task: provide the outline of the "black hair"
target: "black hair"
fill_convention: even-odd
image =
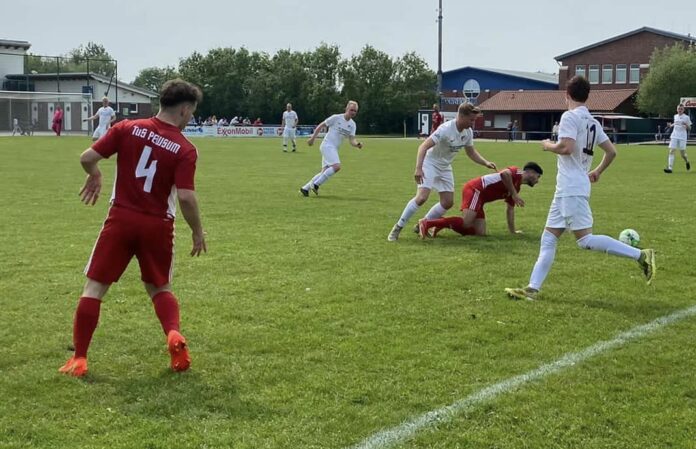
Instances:
[[[543,169],[535,162],[527,162],[523,168],[523,170],[532,170],[536,172],[540,175],[543,175]]]

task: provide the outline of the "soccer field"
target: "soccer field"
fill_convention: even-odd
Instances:
[[[359,445],[374,448],[696,448],[696,317],[692,315],[638,333],[636,337],[517,384],[504,383],[623,333],[696,304],[696,264],[693,257],[696,172],[686,173],[679,158],[673,175],[662,173],[667,149],[653,146],[618,146],[618,158],[593,188],[594,233],[615,236],[628,226],[640,232],[643,247],[656,248],[658,269],[653,286],[647,286],[635,261],[578,249],[572,237],[564,235],[539,302],[509,301],[502,289],[525,285],[538,254],[539,240],[555,185],[555,155],[541,152],[539,144],[476,142],[477,150],[501,168],[536,160],[546,171],[538,186],[520,191],[528,206],[515,213],[520,236],[508,235],[503,201],[487,205],[488,238],[462,237],[449,231],[423,242],[407,228],[397,243],[387,243],[386,235],[415,191],[413,172],[418,140],[365,138],[365,149],[341,148],[342,170],[321,188],[320,196],[301,197],[297,189],[320,169],[319,149],[299,141],[299,153],[282,153],[279,139],[198,139],[197,189],[210,253],[190,259],[191,234],[181,216],[178,220],[174,291],[181,303],[182,331],[189,341],[193,363],[190,372],[170,373],[166,342],[133,263],[107,296],[89,353],[90,373],[83,381],[58,374],[57,370],[70,355],[72,317],[84,279],[82,272],[108,208],[104,197],[94,208],[81,205],[77,195],[84,178],[77,156],[91,143],[87,137],[0,138],[2,193],[1,266],[0,448],[347,448]],[[453,165],[457,185],[488,171],[461,154]],[[469,397],[478,397],[439,419],[412,421]],[[102,162],[106,193],[113,182],[114,160]],[[410,225],[435,202],[435,194]],[[486,393],[491,385],[502,385],[496,394]]]

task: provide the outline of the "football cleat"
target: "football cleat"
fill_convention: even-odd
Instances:
[[[666,168],[662,171],[664,171],[664,173],[671,173],[673,172],[672,169]]]
[[[300,188],[299,191],[304,197],[308,197],[309,195],[309,191],[303,188]]]
[[[87,359],[83,357],[77,358],[73,356],[60,368],[59,367],[59,372],[65,374],[75,377],[84,377],[88,372]]]
[[[318,196],[319,187],[321,186],[314,184],[312,184],[311,187],[312,192],[314,192],[314,194]]]
[[[171,369],[174,371],[185,371],[190,367],[191,361],[185,338],[177,331],[173,330],[169,332],[167,339],[168,350],[171,357]]]
[[[656,268],[655,255],[655,251],[652,249],[642,249],[641,252],[641,256],[642,262],[639,258],[638,262],[640,266],[646,279],[647,284],[650,285],[654,278],[657,267]]]
[[[391,230],[387,238],[388,241],[393,242],[398,240],[402,227],[399,227],[396,223]]]
[[[505,292],[513,299],[520,300],[526,300],[533,301],[537,300],[538,295],[538,291],[530,288],[531,287],[526,287],[522,288],[504,288]]]
[[[691,167],[690,161],[689,163],[687,160],[686,165],[686,170],[689,171],[690,171]]]

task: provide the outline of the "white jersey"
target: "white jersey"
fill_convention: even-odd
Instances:
[[[285,128],[293,128],[296,126],[298,119],[297,113],[293,110],[289,111],[284,111],[282,117],[283,120],[285,125]]]
[[[100,107],[97,112],[99,119],[99,127],[104,128],[108,128],[110,125],[111,119],[115,114],[114,109],[109,106],[105,107]]]
[[[336,149],[338,149],[343,140],[344,137],[356,136],[356,124],[352,119],[348,120],[345,120],[344,114],[336,114],[327,118],[325,122],[328,128],[328,131],[322,142],[321,147],[330,147]]]
[[[687,127],[690,127],[692,124],[689,116],[685,114],[675,114],[673,124],[673,130],[670,136],[671,139],[676,139],[687,140],[688,136]]]
[[[588,173],[591,168],[595,145],[599,145],[607,141],[608,137],[599,122],[593,118],[586,106],[580,106],[572,110],[567,111],[562,115],[559,126],[558,139],[569,138],[575,141],[572,153],[567,155],[557,155],[557,166],[558,170],[555,197],[580,196],[589,197],[591,188]]]
[[[429,138],[436,144],[427,151],[425,158],[427,160],[438,168],[445,169],[449,167],[457,154],[464,148],[469,146],[473,146],[473,129],[467,128],[460,132],[456,126],[456,118],[446,122],[437,128]]]

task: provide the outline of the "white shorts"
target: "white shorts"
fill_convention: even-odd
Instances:
[[[338,149],[334,147],[322,145],[320,149],[322,156],[322,167],[330,166],[336,164],[340,164],[340,160],[338,154]]]
[[[296,128],[286,128],[288,127],[284,128],[283,135],[284,138],[289,138],[294,140],[296,137]]]
[[[95,130],[93,134],[93,138],[96,139],[98,139],[102,137],[107,133],[108,129],[107,127],[103,126],[98,126]]]
[[[554,197],[548,215],[546,223],[546,228],[567,229],[574,231],[591,228],[593,224],[593,219],[588,197],[579,196],[570,196],[568,197]]]
[[[433,164],[427,159],[427,158],[424,160],[423,167],[424,179],[422,184],[418,185],[418,188],[426,188],[431,190],[435,190],[439,192],[454,192],[454,182],[453,173],[451,165],[444,169],[440,168]]]
[[[669,148],[672,149],[686,150],[686,139],[681,139],[671,138],[670,141]]]

